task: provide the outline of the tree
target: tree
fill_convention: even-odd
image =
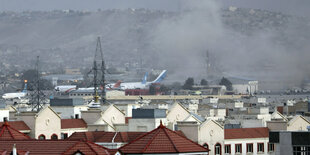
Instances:
[[[206,85],[208,85],[208,81],[204,79],[202,79],[200,83],[200,85],[208,86]]]
[[[156,93],[156,89],[155,85],[150,85],[149,90],[149,94],[151,95],[155,95]]]
[[[164,93],[165,94],[170,94],[171,87],[170,89],[169,87],[164,85],[160,85],[160,92]]]
[[[194,82],[194,78],[190,78],[192,77],[188,78],[185,82],[183,86],[183,89],[187,89],[192,90],[193,88]]]
[[[227,87],[225,88],[230,91],[232,91],[233,90],[232,85],[232,84],[227,78],[223,77],[220,82],[219,85],[223,85]]]
[[[33,84],[34,86],[36,81],[37,75],[37,74],[36,70],[31,69],[29,70],[24,71],[22,77],[21,76],[21,81],[23,84],[25,80],[27,80],[28,86],[27,90],[32,90],[34,89]],[[43,90],[49,90],[53,89],[53,86],[51,82],[45,79],[42,79],[41,77],[40,82],[40,89]]]

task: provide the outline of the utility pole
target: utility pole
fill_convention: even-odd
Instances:
[[[45,103],[46,105],[45,97],[44,93],[41,91],[40,86],[40,81],[39,64],[39,56],[37,56],[36,65],[35,64],[36,77],[33,83],[34,89],[34,90],[31,95],[31,99],[30,103],[32,106],[32,111],[36,111],[37,112],[41,110],[43,107]]]
[[[99,97],[98,88],[102,89],[101,90],[101,95],[100,93],[101,99],[101,103],[104,104],[106,103],[106,98],[105,85],[105,63],[103,58],[103,54],[101,44],[100,37],[97,38],[97,43],[96,48],[94,61],[93,65],[94,81],[94,102],[97,103],[99,102]],[[98,82],[98,72],[102,73],[101,74],[101,78]],[[97,60],[100,61],[101,61],[101,64],[97,64]],[[99,60],[98,59],[99,57]]]

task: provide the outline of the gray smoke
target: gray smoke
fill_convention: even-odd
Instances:
[[[214,60],[218,63],[224,76],[248,77],[261,81],[262,86],[268,89],[276,89],[291,86],[300,86],[303,79],[309,75],[310,64],[307,60],[310,55],[309,36],[310,34],[309,23],[307,27],[297,27],[301,24],[294,21],[289,21],[285,28],[280,30],[263,28],[244,33],[236,30],[223,24],[220,6],[216,1],[187,1],[183,6],[185,11],[176,17],[167,19],[160,22],[155,30],[150,32],[153,37],[153,46],[157,48],[158,55],[161,55],[160,63],[164,66],[169,66],[169,70],[174,70],[174,74],[169,76],[170,78],[189,77],[203,78],[206,76],[204,54],[207,50],[218,59]]]

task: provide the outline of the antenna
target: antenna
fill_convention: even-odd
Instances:
[[[42,109],[44,104],[46,104],[45,97],[46,97],[42,91],[41,92],[40,86],[40,82],[39,65],[39,56],[37,56],[36,64],[35,66],[36,76],[34,81],[33,84],[34,91],[32,92],[31,97],[30,103],[32,106],[32,111],[37,111],[37,112]]]

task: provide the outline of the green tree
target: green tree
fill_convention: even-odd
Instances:
[[[24,71],[22,76],[21,77],[21,81],[23,84],[25,80],[27,80],[28,88],[26,89],[31,90],[35,89],[34,88],[35,82],[36,82],[37,74],[36,70],[31,69],[29,70]],[[45,79],[42,79],[41,77],[40,82],[40,89],[43,90],[49,90],[53,89],[53,86],[51,82]]]
[[[230,91],[232,91],[233,90],[232,85],[232,84],[227,78],[223,77],[220,82],[219,85],[223,85],[227,87],[225,88]]]
[[[155,85],[150,85],[149,90],[149,94],[151,95],[155,95],[156,93],[156,89]]]
[[[183,89],[187,89],[192,90],[193,88],[194,82],[194,78],[190,78],[192,77],[188,78],[185,82],[183,86]]]
[[[208,85],[208,81],[204,79],[202,79],[200,83],[200,85],[208,86],[206,85]]]
[[[171,89],[167,86],[165,85],[160,85],[160,92],[163,92],[165,94],[169,94]]]

